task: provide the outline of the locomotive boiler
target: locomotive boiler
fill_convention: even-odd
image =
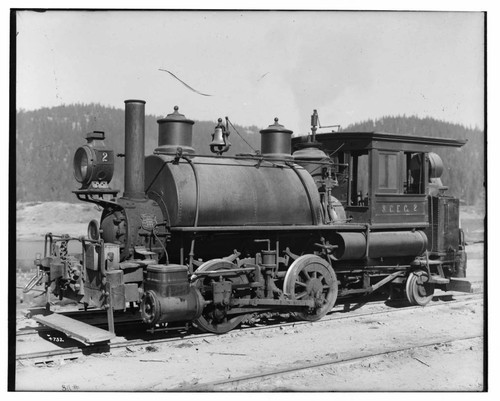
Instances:
[[[105,133],[97,131],[87,135],[87,143],[75,152],[74,175],[82,187],[74,192],[80,200],[97,204],[103,209],[100,221],[90,221],[87,235],[77,238],[47,234],[44,257],[37,258],[38,272],[25,291],[43,283],[47,293],[80,301],[86,308],[99,308],[107,311],[108,332],[95,328],[78,333],[70,318],[54,313],[35,317],[40,323],[55,327],[87,343],[109,340],[113,336],[115,314],[131,309],[139,309],[142,322],[153,328],[176,322],[191,322],[200,329],[216,333],[225,333],[256,314],[286,312],[305,320],[319,320],[332,309],[338,297],[371,293],[381,288],[390,288],[392,297],[405,297],[410,304],[425,305],[430,301],[436,288],[446,291],[470,291],[470,284],[466,279],[466,259],[464,237],[459,227],[458,199],[448,196],[440,178],[444,163],[433,150],[438,147],[461,147],[466,143],[460,140],[399,135],[374,132],[317,134],[317,111],[311,117],[311,135],[292,138],[292,131],[280,124],[278,119],[261,131],[261,150],[255,153],[224,156],[229,147],[229,125],[220,118],[212,133],[211,154],[202,155],[193,145],[193,121],[187,118],[175,107],[172,113],[158,120],[158,145],[151,156],[144,156],[144,137],[145,101],[128,99],[125,103],[125,177],[123,195],[110,186],[114,168],[114,151],[105,145]],[[69,241],[79,242],[81,253],[68,254]]]

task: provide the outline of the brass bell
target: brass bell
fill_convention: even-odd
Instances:
[[[228,150],[231,145],[227,139],[229,134],[226,130],[226,127],[222,123],[222,119],[219,117],[217,126],[215,128],[214,133],[212,133],[212,141],[209,146],[211,151],[212,152],[220,155]]]
[[[216,127],[215,130],[216,131],[212,134],[213,140],[210,144],[210,146],[223,146],[226,144],[224,139],[223,134],[222,128],[218,127]]]

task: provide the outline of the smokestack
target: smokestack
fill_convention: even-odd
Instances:
[[[145,199],[145,164],[144,160],[145,150],[145,101],[141,100],[125,100],[125,170],[124,197],[134,199]]]

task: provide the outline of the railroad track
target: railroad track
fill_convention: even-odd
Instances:
[[[451,337],[446,337],[433,341],[406,347],[395,347],[391,349],[376,350],[372,351],[355,353],[340,357],[330,358],[317,362],[306,361],[292,364],[288,367],[250,374],[224,379],[202,383],[190,386],[181,386],[166,390],[168,391],[177,392],[197,392],[220,391],[252,391],[252,387],[242,389],[237,387],[242,385],[247,386],[254,384],[262,385],[262,380],[279,377],[312,369],[329,366],[332,367],[348,363],[361,363],[369,359],[404,352],[427,348],[467,340],[482,339],[482,336]],[[419,360],[420,363],[425,363]]]
[[[328,315],[320,321],[327,321],[330,319],[337,319],[336,315],[332,316],[332,314],[346,312],[353,313],[365,305],[376,306],[386,305],[387,297],[379,300],[354,299],[339,301]],[[77,311],[59,311],[56,313],[61,313],[98,327],[107,328],[106,312],[99,310],[85,311],[79,310]],[[39,326],[32,328],[23,328],[16,332],[16,337],[35,335],[46,332],[54,332],[55,329],[45,326]],[[457,300],[474,299],[483,295],[483,292],[475,292],[472,294],[464,294],[462,293],[441,295],[435,296],[440,301],[444,299],[453,297]],[[115,326],[120,328],[129,326],[131,327],[138,326],[143,322],[138,315],[134,320],[120,320],[115,318]],[[420,308],[417,306],[411,307],[406,305],[404,301],[394,301],[390,306],[397,308]],[[273,324],[287,324],[285,319],[278,317]],[[186,325],[168,330],[176,330],[187,329]],[[301,323],[294,320],[293,324]],[[372,314],[380,312],[369,312]],[[144,327],[140,329],[144,332]]]
[[[111,342],[108,344],[99,344],[87,346],[80,345],[48,351],[36,352],[15,355],[17,361],[26,361],[30,360],[36,363],[45,363],[56,359],[63,360],[70,359],[75,359],[80,356],[95,353],[109,352],[127,347],[136,347],[166,343],[176,343],[188,340],[193,340],[213,337],[218,335],[210,333],[194,333],[192,334],[188,332],[172,336],[160,338],[151,337],[146,339],[139,339]],[[410,306],[400,307],[404,304],[394,306],[401,306],[397,308],[384,307],[386,308],[376,311],[371,310],[364,312],[358,312],[360,304],[355,305],[353,309],[345,302],[336,306],[332,312],[322,319],[316,322],[302,321],[275,321],[269,324],[245,327],[231,331],[234,333],[244,333],[246,329],[257,330],[266,330],[273,329],[279,326],[283,327],[316,324],[323,324],[334,321],[360,318],[364,316],[374,316],[384,314],[395,314],[421,308],[420,306]],[[438,302],[427,305],[425,309],[448,305],[458,305],[483,301],[483,293],[476,294],[467,294],[453,295],[455,299],[444,302]],[[384,305],[385,301],[371,302],[367,305],[374,307]],[[182,328],[173,328],[172,330],[179,330]],[[441,298],[449,296],[444,294]],[[54,332],[54,329],[46,330]],[[344,314],[340,312],[349,312]]]

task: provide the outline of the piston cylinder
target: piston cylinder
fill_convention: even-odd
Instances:
[[[182,265],[150,265],[147,269],[147,278],[145,284],[145,288],[146,292],[141,304],[141,315],[144,322],[150,325],[179,321],[193,320],[197,318],[201,315],[205,302],[199,290],[189,284],[187,267]]]
[[[366,252],[368,248],[368,258],[416,256],[420,255],[426,250],[427,244],[427,237],[423,231],[400,231],[396,232],[373,232],[369,233],[369,246],[367,247],[366,233],[360,232],[337,232],[329,242],[337,246],[333,255],[339,260],[354,260],[366,257]]]

